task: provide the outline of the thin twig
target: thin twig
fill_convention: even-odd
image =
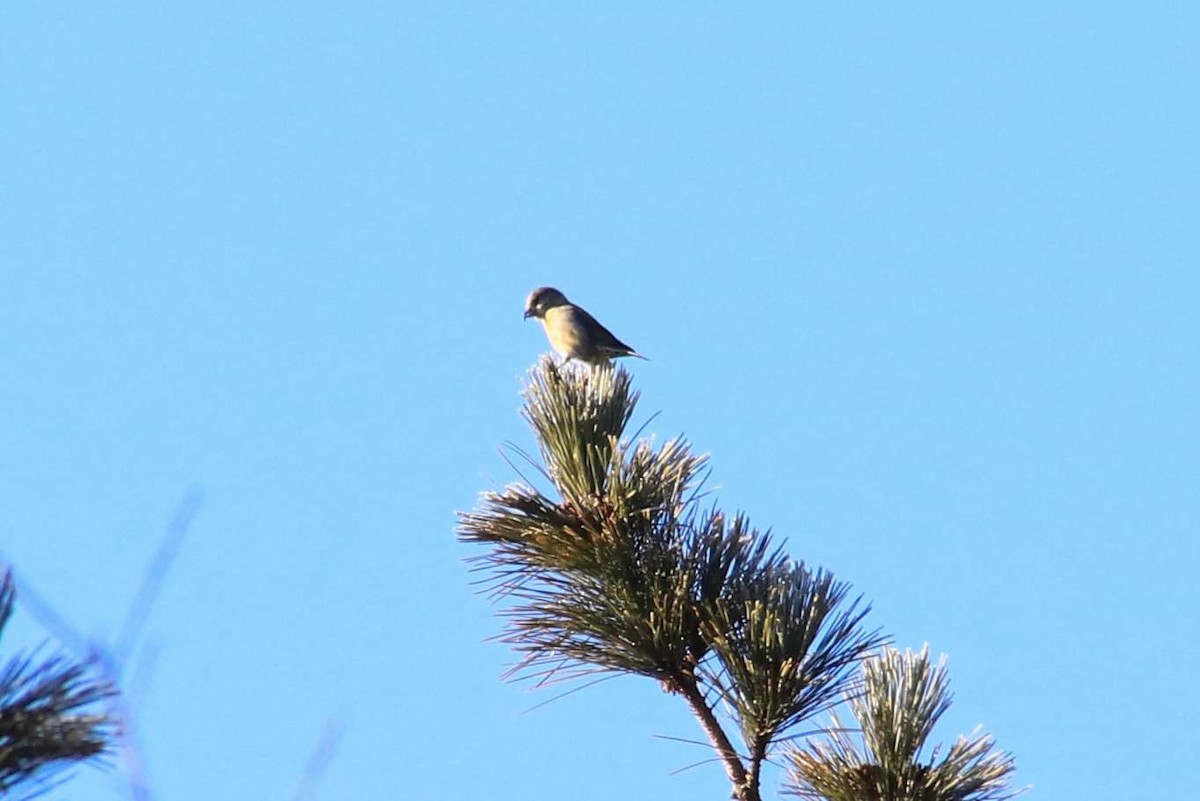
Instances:
[[[342,737],[345,727],[342,721],[331,718],[325,722],[317,742],[307,760],[292,801],[307,801],[315,797],[316,786],[327,770],[332,761]]]
[[[164,579],[179,550],[180,545],[203,501],[203,492],[196,487],[187,492],[181,501],[159,544],[157,551],[147,567],[141,584],[120,631],[110,650],[118,669],[123,669],[142,630],[161,588]]]
[[[651,734],[653,738],[676,742],[691,745],[707,748],[711,748],[711,743],[706,742],[699,740],[660,734]]]

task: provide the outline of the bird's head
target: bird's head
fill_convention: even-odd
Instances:
[[[549,309],[569,304],[567,298],[558,290],[552,287],[544,286],[533,290],[527,298],[524,314],[525,318],[534,317],[541,319]]]

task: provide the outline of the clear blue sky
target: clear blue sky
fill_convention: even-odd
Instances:
[[[145,630],[155,657],[138,705],[147,758],[160,799],[289,799],[327,719],[344,725],[340,745],[313,798],[720,798],[729,789],[717,765],[669,775],[708,754],[652,735],[701,737],[679,702],[645,680],[617,679],[524,714],[549,696],[499,681],[511,653],[484,639],[501,628],[492,608],[472,592],[452,513],[515,476],[495,451],[500,442],[532,443],[518,415],[519,378],[547,346],[538,325],[520,319],[524,295],[537,284],[556,284],[653,360],[632,365],[657,435],[686,434],[711,460],[721,502],[786,538],[794,555],[831,569],[874,602],[873,620],[904,645],[948,653],[956,703],[938,734],[947,740],[980,724],[1018,757],[1018,781],[1044,799],[1186,798],[1194,792],[1200,560],[1200,325],[1200,12],[1194,4],[1014,3],[723,7],[712,3],[645,11],[644,4],[212,3],[5,3],[0,23],[0,553],[86,635],[113,636],[179,499],[198,486],[206,498]],[[118,798],[115,779],[88,771],[54,798]],[[42,637],[27,614],[9,644]]]

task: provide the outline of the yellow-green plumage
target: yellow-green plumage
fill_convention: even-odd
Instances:
[[[551,287],[540,287],[531,293],[526,303],[525,316],[538,318],[542,323],[552,348],[565,358],[564,364],[574,358],[592,364],[602,364],[614,358],[629,356],[643,358],[609,331],[585,310],[569,302],[561,292]]]

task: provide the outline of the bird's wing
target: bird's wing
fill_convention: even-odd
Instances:
[[[577,306],[572,306],[572,310],[579,324],[588,331],[594,347],[619,355],[636,355],[636,351],[631,347],[621,341],[584,309]]]

